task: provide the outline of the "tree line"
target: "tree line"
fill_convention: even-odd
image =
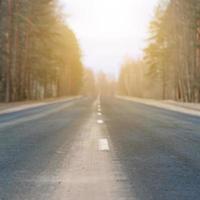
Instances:
[[[142,60],[136,61],[130,61],[122,66],[119,78],[119,92],[122,94],[135,96],[156,98],[165,99],[173,99],[178,101],[191,102],[200,102],[200,0],[169,0],[160,2],[155,12],[154,18],[150,24],[150,36],[148,40],[148,45],[144,50],[144,56]]]
[[[55,97],[78,94],[82,83],[83,67],[81,60],[81,54],[78,42],[76,37],[72,30],[67,25],[59,14],[58,9],[57,2],[53,0],[0,0],[0,100],[6,102]]]
[[[83,81],[83,85],[81,91],[81,95],[82,95],[90,97],[104,96],[105,97],[114,96],[116,91],[116,82],[115,78],[110,75],[106,74],[105,72],[101,71],[94,73],[91,69],[87,68],[85,68],[84,71]]]

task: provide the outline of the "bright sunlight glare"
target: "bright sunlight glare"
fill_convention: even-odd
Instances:
[[[142,51],[145,46],[148,33],[148,25],[153,16],[153,12],[158,0],[86,0],[61,0],[61,6],[68,17],[67,22],[75,32],[79,40],[82,50],[84,64],[96,71],[102,70],[103,71],[110,74],[117,75],[121,64],[125,57],[132,57],[137,58],[142,56]]]

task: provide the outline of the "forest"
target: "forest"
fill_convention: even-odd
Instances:
[[[200,0],[167,0],[161,1],[155,10],[154,18],[149,25],[149,31],[148,44],[144,50],[144,55],[140,60],[129,59],[125,60],[121,68],[118,83],[118,92],[122,95],[147,98],[168,99],[185,102],[200,102]]]
[[[27,0],[23,1],[17,0],[0,0],[0,102],[9,102],[29,100],[39,100],[47,98],[76,95],[81,92],[87,95],[97,93],[96,89],[107,86],[97,86],[101,79],[114,91],[116,87],[112,81],[104,81],[107,79],[102,75],[98,75],[95,81],[94,73],[91,70],[84,68],[82,61],[82,55],[78,41],[74,33],[67,24],[62,15],[55,0]],[[120,95],[160,99],[170,99],[185,102],[200,102],[200,0],[161,0],[155,10],[154,16],[149,25],[149,35],[147,39],[147,45],[144,49],[142,58],[138,59],[127,58],[122,65],[119,76],[117,90]],[[106,93],[107,90],[101,88],[102,93]]]
[[[27,100],[33,100],[71,95],[77,95],[81,88],[83,72],[84,69],[81,60],[81,53],[77,39],[73,32],[62,18],[55,0],[0,0],[0,102],[9,102]]]

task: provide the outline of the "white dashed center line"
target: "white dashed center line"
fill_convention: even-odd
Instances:
[[[99,150],[102,151],[108,151],[109,149],[108,140],[104,138],[105,139],[99,139]]]
[[[100,112],[98,112],[97,115],[101,116],[103,114]]]
[[[105,122],[102,120],[97,120],[98,125],[99,124],[103,124]]]

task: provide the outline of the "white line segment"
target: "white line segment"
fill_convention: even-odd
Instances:
[[[104,138],[105,139],[99,139],[99,150],[102,151],[108,151],[109,149],[109,147],[108,140]]]
[[[97,120],[98,125],[99,124],[103,124],[105,122],[102,120]]]

